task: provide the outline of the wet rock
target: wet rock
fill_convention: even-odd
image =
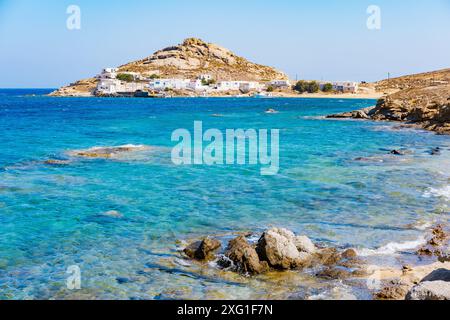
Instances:
[[[259,241],[256,250],[261,260],[267,261],[270,266],[276,269],[286,270],[305,266],[311,260],[311,254],[304,252],[299,252],[296,246],[295,240],[295,236],[290,230],[274,228],[264,232]]]
[[[396,155],[404,155],[404,152],[397,150],[393,150],[389,152],[391,153],[389,154]]]
[[[269,271],[269,264],[265,261],[260,261],[260,260],[255,248],[249,244],[244,236],[240,236],[230,241],[227,250],[225,254],[226,257],[231,260],[236,267],[237,271],[246,274],[259,274]]]
[[[438,256],[438,260],[443,263],[448,262],[450,262],[450,253],[442,253]]]
[[[315,275],[319,276],[318,277],[326,279],[345,279],[350,277],[354,274],[351,271],[345,268],[335,267],[327,267]]]
[[[214,254],[221,246],[220,241],[208,237],[201,241],[194,242],[184,249],[185,254],[192,259],[201,260],[209,260],[214,258]]]
[[[443,226],[441,225],[439,225],[434,228],[433,228],[432,232],[433,236],[429,243],[432,245],[438,245],[442,244],[446,239],[447,241],[448,236],[444,230]]]
[[[342,256],[338,251],[337,249],[333,248],[326,248],[319,250],[316,255],[316,257],[318,260],[319,264],[326,266],[336,265],[337,264],[342,260]]]
[[[405,300],[450,300],[450,282],[444,281],[425,281],[412,288],[408,293]]]
[[[409,285],[399,280],[393,280],[379,292],[375,294],[375,299],[380,300],[404,300],[406,295],[408,294],[409,286]]]
[[[196,241],[196,242],[189,244],[183,251],[189,258],[193,259],[197,259],[196,256],[196,254],[199,249],[201,245],[202,241]]]
[[[374,108],[375,107],[371,107],[360,110],[353,111],[351,112],[347,112],[336,114],[334,114],[326,116],[326,118],[329,118],[334,119],[332,118],[341,119],[349,118],[358,119],[365,119],[363,120],[370,119],[370,117],[371,113]]]
[[[449,248],[448,243],[449,236],[441,224],[432,229],[432,233],[430,238],[425,246],[421,247],[417,252],[418,255],[423,256],[436,256],[441,259],[445,261],[445,257],[449,254]]]
[[[441,154],[441,150],[440,147],[435,147],[437,148],[433,148],[430,152],[431,155],[439,155]]]
[[[309,253],[311,254],[316,252],[317,250],[316,246],[315,245],[308,237],[304,236],[298,236],[294,237],[294,242],[297,248],[300,252],[304,252]]]
[[[342,253],[342,257],[346,259],[353,259],[357,257],[357,252],[353,249],[348,249],[346,250]]]

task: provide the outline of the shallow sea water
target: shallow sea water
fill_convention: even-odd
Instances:
[[[46,91],[34,90],[0,90],[0,299],[218,299],[222,298],[251,299],[263,298],[292,299],[353,296],[364,299],[370,296],[364,284],[322,281],[307,273],[291,272],[281,275],[277,273],[251,279],[218,270],[214,265],[204,267],[185,261],[178,252],[183,243],[211,234],[226,240],[241,231],[259,233],[271,226],[285,227],[325,245],[356,248],[376,260],[393,264],[408,258],[406,246],[394,246],[392,252],[379,249],[417,241],[422,236],[427,225],[448,220],[450,200],[450,138],[418,130],[396,130],[394,124],[362,121],[325,120],[320,116],[371,106],[374,100],[209,98],[139,99],[57,98],[40,96]],[[203,121],[204,128],[233,129],[280,129],[280,173],[274,176],[261,176],[259,166],[175,166],[170,159],[172,131],[179,128],[193,129],[194,121]],[[70,158],[67,152],[99,146],[118,146],[127,144],[153,146],[149,151],[137,152],[122,158],[105,160]],[[82,275],[82,290],[74,291],[66,289],[67,267],[79,265]],[[70,165],[53,167],[43,163],[49,159],[70,159]],[[106,217],[103,213],[112,210],[120,211],[124,218]],[[389,155],[391,149],[404,149],[410,152],[404,156]],[[432,156],[430,149],[441,147],[441,155]],[[278,114],[265,114],[268,108],[279,110]]]

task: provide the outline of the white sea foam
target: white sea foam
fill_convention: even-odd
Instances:
[[[340,285],[331,289],[327,290],[323,292],[309,297],[308,300],[338,300],[336,301],[343,300],[357,300],[357,297],[353,294],[352,290],[349,286],[343,285],[341,282]]]
[[[358,255],[364,257],[376,255],[392,255],[399,252],[408,250],[412,250],[426,244],[426,240],[425,236],[422,236],[417,239],[412,241],[398,243],[400,242],[392,242],[388,244],[377,249],[358,249],[357,251]]]
[[[427,198],[436,197],[440,197],[450,201],[450,185],[439,188],[430,188],[422,195]]]

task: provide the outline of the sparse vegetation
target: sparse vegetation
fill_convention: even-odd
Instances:
[[[160,76],[157,74],[152,74],[152,76],[151,74],[149,78],[153,80],[154,79],[160,79]]]
[[[269,92],[273,92],[274,91],[274,87],[272,86],[268,86],[266,91]]]

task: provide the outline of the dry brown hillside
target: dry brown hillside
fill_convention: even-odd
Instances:
[[[441,70],[417,74],[404,76],[390,79],[383,80],[375,83],[377,91],[387,92],[388,91],[395,91],[413,88],[421,88],[433,86],[437,86],[450,84],[450,68]]]

